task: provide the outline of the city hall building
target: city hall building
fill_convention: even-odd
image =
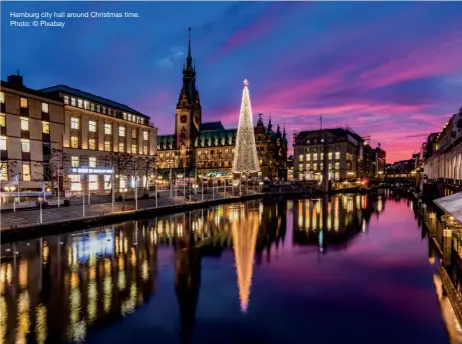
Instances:
[[[157,140],[158,160],[157,169],[165,176],[172,174],[173,179],[186,173],[190,177],[201,175],[206,176],[230,176],[233,159],[234,149],[236,142],[237,129],[225,129],[221,122],[202,123],[202,111],[199,93],[196,86],[196,73],[191,53],[191,43],[189,39],[188,53],[183,70],[183,81],[175,113],[175,133],[171,135],[159,135]],[[286,132],[279,127],[274,132],[270,118],[266,126],[260,113],[255,130],[255,137],[258,155],[261,169],[260,176],[274,179],[287,180],[287,170],[286,166],[288,142]],[[238,117],[238,109],[236,109],[236,120]]]

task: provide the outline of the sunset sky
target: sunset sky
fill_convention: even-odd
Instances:
[[[450,2],[335,3],[217,2],[187,3],[136,2],[129,3],[2,3],[1,70],[2,81],[19,69],[27,87],[42,88],[58,84],[65,84],[127,105],[151,117],[161,134],[173,133],[173,117],[181,85],[181,73],[187,48],[188,26],[192,26],[192,49],[203,110],[203,121],[222,121],[226,127],[237,127],[243,81],[248,78],[255,122],[257,113],[264,113],[265,122],[271,110],[273,122],[285,125],[288,131],[319,128],[318,117],[323,114],[323,127],[349,126],[363,136],[371,136],[373,146],[379,142],[386,151],[388,162],[407,158],[418,149],[425,137],[407,139],[407,135],[439,131],[447,121],[462,105],[462,3]],[[22,12],[88,12],[138,12],[140,19],[67,19],[65,28],[18,28],[8,26],[11,11]]]

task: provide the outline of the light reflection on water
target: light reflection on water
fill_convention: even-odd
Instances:
[[[163,291],[156,288],[168,281],[176,296],[169,294],[158,302],[165,302],[171,310],[161,317],[175,324],[180,313],[179,327],[175,334],[162,334],[163,342],[188,341],[190,337],[201,336],[200,324],[197,319],[198,305],[207,306],[207,296],[218,292],[218,285],[238,285],[234,300],[243,316],[252,317],[252,295],[259,293],[273,299],[281,298],[281,291],[302,287],[305,272],[298,266],[305,257],[297,253],[315,251],[319,255],[336,254],[347,251],[351,244],[357,249],[370,247],[362,235],[369,235],[370,230],[381,221],[388,221],[409,211],[410,205],[389,200],[381,196],[375,198],[364,195],[340,195],[329,199],[304,199],[277,203],[270,201],[253,201],[134,222],[130,222],[86,231],[3,245],[0,273],[1,343],[90,342],[106,342],[105,332],[120,332],[120,338],[114,337],[110,341],[124,342],[123,328],[110,328],[113,322],[124,317],[136,317],[141,306],[148,307]],[[276,282],[270,286],[254,285],[256,266],[268,266],[275,257],[279,259],[268,272],[259,269],[258,275],[271,280],[291,270],[298,269],[296,275],[290,275],[292,281]],[[224,272],[231,265],[235,267],[234,279],[217,275],[213,288],[201,284],[204,274],[207,278],[212,273],[207,262],[218,261]],[[299,310],[295,304],[282,311],[305,314],[307,310]],[[223,295],[223,323],[228,319],[226,299]],[[386,214],[388,202],[393,202],[394,213]],[[269,334],[263,342],[279,342]],[[320,270],[318,263],[309,262],[307,266]],[[256,300],[254,310],[259,313],[261,301]],[[371,339],[366,336],[356,342],[370,343]],[[316,285],[316,276],[312,276],[310,289]],[[135,342],[152,341],[140,336]],[[430,286],[433,278],[431,272],[428,277]],[[17,250],[19,254],[15,257],[10,253]],[[304,336],[294,336],[304,342]],[[174,271],[172,280],[168,271]],[[395,254],[407,254],[396,250]]]

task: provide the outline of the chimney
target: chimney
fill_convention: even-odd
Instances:
[[[16,86],[20,87],[24,87],[23,81],[23,77],[19,74],[19,70],[17,73],[17,75],[12,75],[8,76],[8,83],[10,83]]]

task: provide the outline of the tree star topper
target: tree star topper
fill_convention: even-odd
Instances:
[[[248,86],[249,84],[248,80],[246,79],[243,81],[244,85],[244,86]]]

